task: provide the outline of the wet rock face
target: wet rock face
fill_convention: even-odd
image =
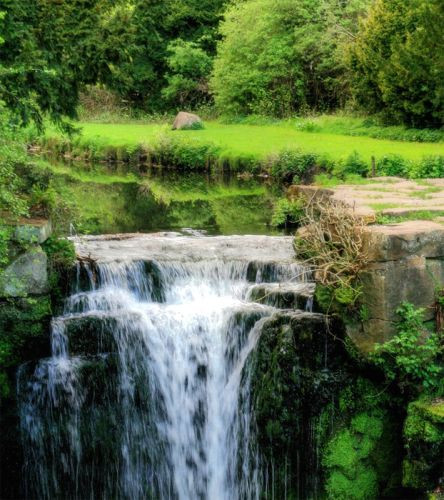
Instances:
[[[259,445],[269,474],[275,474],[273,489],[277,498],[284,498],[286,491],[291,498],[316,498],[321,486],[321,444],[326,442],[329,431],[328,427],[329,417],[326,426],[321,426],[322,414],[326,406],[330,404],[347,378],[347,362],[342,343],[338,342],[329,334],[325,317],[318,314],[285,311],[272,316],[263,326],[253,366],[252,387]]]
[[[420,491],[433,489],[441,484],[444,479],[444,399],[432,401],[422,400],[413,402],[409,405],[407,418],[404,427],[404,437],[406,445],[406,456],[403,466],[403,485]]]
[[[370,317],[361,328],[348,329],[349,335],[360,349],[365,352],[371,351],[376,343],[382,343],[388,340],[394,335],[399,317],[396,312],[403,302],[410,302],[416,307],[425,308],[425,321],[433,319],[434,315],[435,289],[444,286],[444,226],[438,223],[423,221],[415,221],[385,226],[369,226],[366,231],[364,240],[370,262],[360,276],[363,287],[363,303]]]
[[[265,494],[277,498],[405,498],[399,493],[402,450],[401,424],[402,420],[390,408],[391,393],[381,394],[381,387],[372,382],[367,371],[358,367],[345,348],[340,326],[331,322],[327,323],[324,316],[297,311],[281,311],[265,321],[252,364],[252,398],[256,421],[258,441],[265,476],[271,485]]]

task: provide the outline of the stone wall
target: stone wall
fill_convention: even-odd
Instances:
[[[444,224],[426,221],[413,221],[397,224],[368,226],[365,235],[365,245],[370,262],[360,276],[363,286],[362,302],[368,318],[358,327],[348,327],[348,334],[362,351],[370,351],[376,342],[381,343],[389,340],[395,331],[396,322],[400,320],[396,312],[403,301],[425,309],[425,321],[433,320],[435,315],[435,289],[444,287]]]

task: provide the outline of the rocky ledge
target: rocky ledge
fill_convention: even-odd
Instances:
[[[91,259],[98,262],[106,262],[128,260],[190,261],[211,260],[217,259],[224,260],[269,263],[290,264],[295,262],[295,255],[293,247],[293,237],[249,236],[184,236],[178,233],[164,232],[148,234],[125,234],[94,236],[88,236],[72,238],[76,248],[77,255],[81,258]]]

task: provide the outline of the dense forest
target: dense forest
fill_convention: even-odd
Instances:
[[[241,0],[237,1],[157,0],[76,0],[70,1],[2,0],[0,7],[2,28],[0,56],[1,72],[0,93],[3,105],[13,112],[18,122],[41,121],[45,112],[53,119],[75,115],[79,95],[87,86],[96,85],[113,93],[128,106],[150,113],[214,106],[218,114],[262,114],[282,117],[313,111],[329,111],[345,107],[379,115],[383,120],[415,127],[439,127],[443,125],[444,99],[442,82],[444,77],[443,4],[440,0],[391,1],[387,0]]]

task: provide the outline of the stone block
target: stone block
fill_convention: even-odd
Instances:
[[[35,246],[26,252],[18,256],[5,270],[0,277],[0,297],[24,297],[28,295],[39,295],[47,293],[49,288],[48,282],[47,263],[47,256],[40,246]]]
[[[24,218],[19,225],[15,229],[13,238],[17,241],[24,243],[36,243],[40,244],[44,242],[51,236],[52,232],[52,226],[50,221],[46,219],[34,219],[27,221]]]
[[[444,257],[444,225],[430,221],[411,221],[398,224],[384,225],[376,225],[367,227],[364,236],[364,245],[370,261],[386,261],[397,260],[416,255],[428,258],[433,258]]]
[[[444,260],[433,260],[418,256],[413,256],[402,260],[371,263],[361,275],[361,281],[363,285],[363,302],[369,312],[370,318],[394,322],[399,320],[396,311],[403,302],[408,302],[425,309],[425,320],[431,320],[434,315],[434,300],[435,288],[438,283],[444,283]]]

